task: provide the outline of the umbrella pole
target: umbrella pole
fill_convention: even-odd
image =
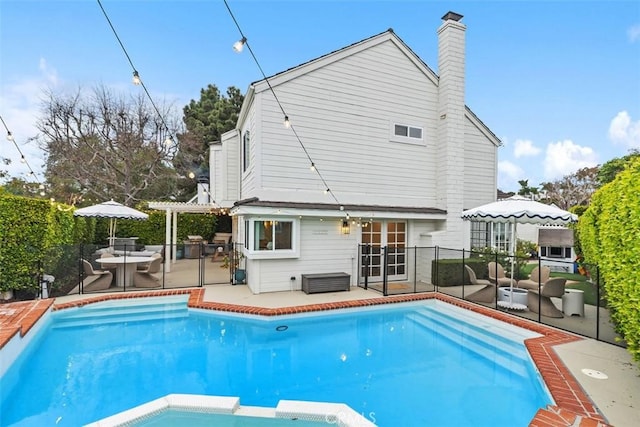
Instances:
[[[510,293],[510,305],[514,304],[513,303],[513,291],[514,269],[514,265],[516,249],[516,222],[514,217],[514,220],[512,226],[511,252],[511,270]]]
[[[115,228],[115,219],[113,218],[110,219],[109,228],[109,237],[108,239],[109,247],[113,247],[114,246]]]

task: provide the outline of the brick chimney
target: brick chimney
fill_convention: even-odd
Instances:
[[[462,15],[453,12],[449,12],[442,17],[443,22],[437,31],[438,35],[438,72],[439,76],[438,91],[438,115],[437,119],[438,162],[439,168],[438,172],[437,207],[447,210],[447,236],[451,237],[451,242],[441,242],[444,244],[448,243],[455,247],[460,247],[463,243],[463,225],[460,216],[463,210],[464,198],[464,150],[465,128],[465,34],[466,26],[460,22]]]

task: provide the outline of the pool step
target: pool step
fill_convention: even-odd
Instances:
[[[92,304],[74,309],[70,309],[55,313],[55,321],[52,326],[55,328],[73,327],[84,325],[96,321],[102,324],[141,321],[187,317],[189,314],[186,302],[181,301],[165,303],[139,301],[139,304],[123,304],[123,306],[111,305]]]
[[[499,365],[520,376],[527,375],[527,365],[521,362],[528,361],[529,357],[523,344],[498,334],[501,330],[494,330],[491,325],[473,324],[436,310],[432,310],[427,308],[408,315],[409,319],[418,325],[436,333],[455,344],[463,346],[471,352]]]

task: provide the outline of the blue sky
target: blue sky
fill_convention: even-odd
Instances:
[[[557,179],[586,166],[593,166],[627,154],[630,148],[640,148],[640,1],[429,1],[299,0],[273,1],[227,0],[267,76],[276,73],[391,28],[437,73],[437,29],[445,12],[451,10],[464,15],[462,22],[467,25],[466,103],[505,144],[499,150],[499,188],[507,192],[519,189],[519,179],[529,179],[530,186]],[[58,1],[0,0],[0,112],[34,170],[40,171],[44,156],[36,146],[25,142],[36,133],[35,127],[43,89],[74,92],[80,87],[88,90],[100,83],[128,94],[142,89],[131,84],[132,70],[96,0]],[[248,52],[237,54],[230,47],[240,36],[222,0],[101,0],[104,7],[140,75],[156,101],[172,103],[178,112],[191,99],[198,99],[200,89],[211,83],[223,90],[233,85],[245,92],[250,82],[261,79],[261,74]],[[9,173],[26,178],[27,169],[14,146],[3,138],[2,156],[13,159]]]

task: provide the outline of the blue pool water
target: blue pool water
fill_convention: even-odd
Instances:
[[[170,426],[207,427],[287,427],[327,427],[328,423],[317,421],[295,420],[276,418],[269,418],[220,414],[189,413],[180,411],[170,411],[162,412],[162,413],[152,418],[138,423],[134,423],[131,427],[166,427]]]
[[[91,422],[172,393],[239,396],[241,405],[275,407],[280,400],[312,400],[344,403],[380,426],[526,426],[539,408],[551,403],[521,341],[523,335],[496,322],[437,301],[264,319],[187,309],[185,299],[161,299],[168,304],[159,304],[157,297],[99,303],[52,313],[46,326],[0,380],[0,426],[76,426]]]

